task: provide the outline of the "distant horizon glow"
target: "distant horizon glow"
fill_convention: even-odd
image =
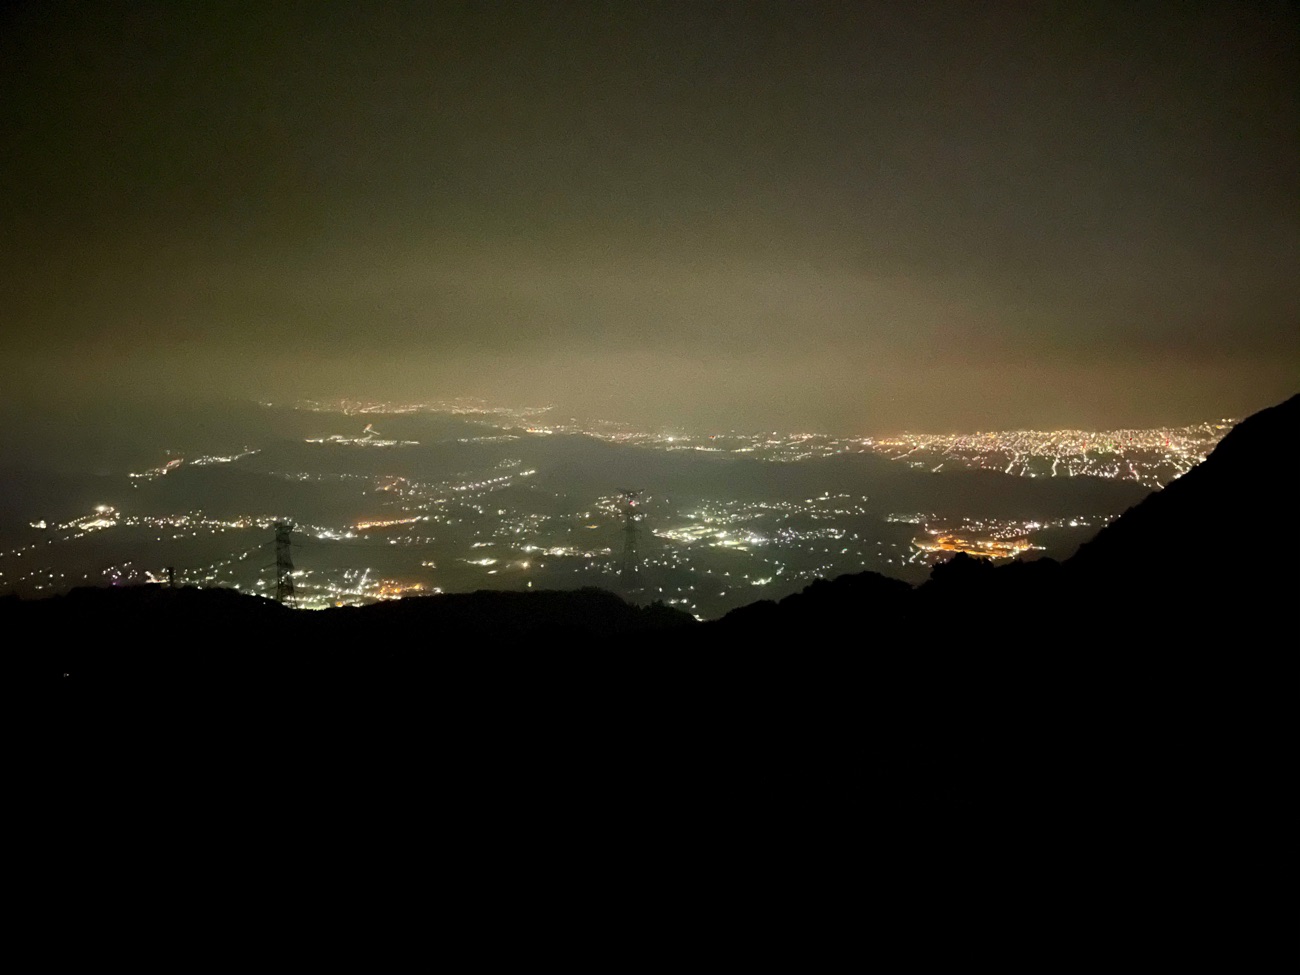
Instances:
[[[8,118],[0,178],[10,190],[0,222],[0,407],[23,415],[149,396],[165,410],[240,399],[483,397],[499,403],[552,402],[574,415],[689,427],[799,429],[863,435],[918,431],[1146,428],[1249,413],[1287,398],[1300,381],[1300,89],[1300,8],[1277,3],[1024,6],[992,4],[805,3],[402,5],[324,1],[311,5],[163,5],[145,15],[133,4],[19,4],[0,15],[0,72]]]

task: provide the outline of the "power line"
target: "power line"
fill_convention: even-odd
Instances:
[[[292,546],[291,535],[293,524],[286,522],[275,522],[276,567],[277,577],[276,598],[281,604],[293,605],[295,601],[293,574],[294,570],[291,551]]]
[[[639,560],[638,551],[641,514],[637,511],[638,501],[643,492],[639,489],[622,489],[620,495],[624,505],[624,543],[620,576],[623,588],[630,593],[635,587],[635,582],[639,581]]]

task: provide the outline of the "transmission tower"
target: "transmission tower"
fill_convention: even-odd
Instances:
[[[277,576],[276,599],[283,604],[293,605],[295,599],[293,573],[294,569],[291,552],[291,535],[293,524],[286,522],[276,522],[275,527],[276,568]]]
[[[642,491],[635,489],[622,489],[620,493],[624,506],[624,546],[620,575],[624,588],[630,588],[639,575],[639,564],[638,551],[640,514],[637,507]]]

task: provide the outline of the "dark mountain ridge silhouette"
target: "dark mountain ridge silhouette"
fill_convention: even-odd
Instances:
[[[825,621],[869,607],[876,611],[888,606],[894,619],[901,621],[962,609],[990,599],[1014,602],[1024,625],[1047,628],[1063,618],[1096,612],[1123,615],[1135,632],[1159,632],[1161,641],[1206,636],[1207,627],[1241,627],[1243,632],[1261,632],[1271,625],[1283,625],[1288,595],[1298,591],[1300,567],[1285,533],[1297,488],[1285,468],[1288,446],[1300,436],[1300,395],[1238,423],[1202,464],[1127,510],[1062,564],[1048,558],[1000,566],[962,555],[936,567],[928,583],[913,590],[872,572],[817,583],[777,604],[757,604],[732,611],[720,624],[733,629],[759,619],[764,627]]]
[[[1072,559],[994,566],[959,555],[917,588],[869,572],[816,583],[778,603],[757,603],[707,625],[663,607],[636,608],[605,592],[476,593],[306,614],[224,591],[101,590],[2,605],[8,670],[29,704],[19,716],[15,887],[25,893],[14,921],[20,970],[420,970],[455,957],[489,971],[1288,971],[1296,969],[1294,802],[1296,652],[1289,633],[1296,560],[1285,546],[1266,546],[1244,567],[1231,538],[1243,512],[1287,511],[1288,484],[1276,474],[1278,449],[1300,433],[1300,397],[1242,422],[1201,466],[1133,508]]]
[[[1162,585],[1212,581],[1238,595],[1256,592],[1270,599],[1296,580],[1295,544],[1290,539],[1289,526],[1298,491],[1288,457],[1300,435],[1300,395],[1296,396],[1243,420],[1224,437],[1206,461],[1147,498],[1100,531],[1068,563],[1079,578],[1108,576],[1127,585],[1150,573],[1145,568],[1154,559],[1159,564]]]

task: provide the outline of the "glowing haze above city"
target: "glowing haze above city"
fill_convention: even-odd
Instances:
[[[1142,428],[1248,414],[1293,393],[1300,359],[1300,96],[1294,83],[1300,32],[1293,4],[716,3],[398,4],[322,1],[308,4],[11,4],[0,17],[0,74],[6,122],[0,243],[0,357],[6,406],[118,395],[186,400],[371,398],[416,401],[469,395],[516,407],[548,402],[567,412],[660,425],[821,430],[846,435],[1010,429]]]
[[[11,4],[0,15],[0,73],[6,124],[0,217],[0,592],[48,594],[81,584],[221,584],[272,596],[274,525],[291,525],[297,601],[314,606],[474,587],[609,585],[710,617],[834,573],[872,569],[916,582],[955,551],[996,559],[1066,556],[1101,525],[1200,461],[1234,422],[1293,393],[1300,377],[1300,119],[1300,14],[1286,4],[717,3],[405,4],[325,1],[309,4]]]

